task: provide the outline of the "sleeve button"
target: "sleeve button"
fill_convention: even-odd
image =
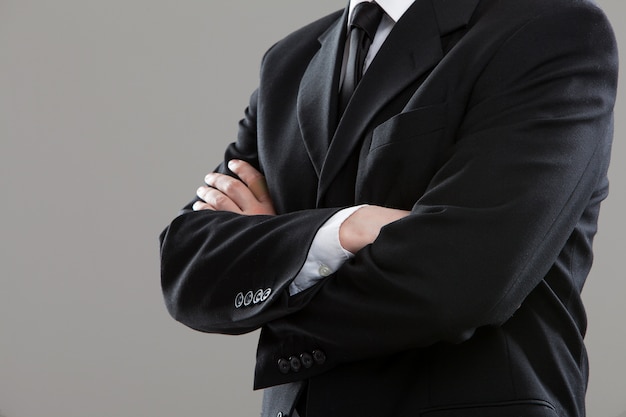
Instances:
[[[254,295],[252,302],[255,304],[257,304],[262,301],[264,291],[261,289],[259,289]]]
[[[324,352],[320,350],[315,350],[312,352],[314,361],[319,365],[320,365],[324,364],[326,360],[326,356]]]
[[[302,353],[300,356],[300,360],[302,364],[305,368],[310,368],[313,364],[313,359],[311,355],[307,353]]]
[[[278,367],[280,372],[284,374],[286,374],[290,372],[291,368],[290,362],[287,360],[283,358],[280,358],[278,361]]]
[[[244,302],[244,294],[241,292],[240,292],[236,295],[235,302],[235,306],[236,308],[240,308],[243,306]]]
[[[245,296],[243,304],[247,307],[248,306],[252,303],[254,296],[254,295],[252,291],[248,291]]]
[[[291,370],[295,372],[299,372],[300,368],[301,370],[302,365],[301,361],[296,357],[290,357],[289,360]]]

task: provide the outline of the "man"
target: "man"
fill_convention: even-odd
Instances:
[[[586,324],[580,293],[592,262],[591,246],[601,201],[606,197],[617,67],[616,47],[611,29],[602,12],[588,0],[377,0],[384,13],[374,12],[355,26],[367,35],[356,42],[352,23],[359,1],[351,1],[349,7],[306,26],[274,45],[263,59],[260,83],[240,124],[237,141],[228,147],[223,163],[161,236],[162,282],[167,308],[176,319],[199,331],[238,334],[261,328],[254,387],[266,388],[262,416],[284,416],[573,417],[583,416],[588,367],[583,340]],[[367,57],[354,66],[355,50]]]

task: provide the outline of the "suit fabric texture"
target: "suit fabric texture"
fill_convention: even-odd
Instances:
[[[338,11],[297,31],[275,44],[263,57],[258,90],[254,92],[239,127],[238,139],[227,148],[224,161],[236,158],[250,162],[265,175],[278,216],[243,216],[226,212],[182,210],[161,235],[162,288],[172,317],[192,328],[206,332],[240,334],[261,328],[254,387],[266,389],[262,416],[291,415],[297,396],[305,396],[305,416],[544,417],[583,417],[588,368],[583,339],[587,323],[579,294],[592,263],[592,247],[600,204],[606,196],[618,59],[613,33],[603,13],[587,0],[417,0],[397,23],[363,77],[342,117],[337,117],[339,79],[345,34],[346,11]],[[330,277],[292,297],[287,288],[303,264],[317,229],[340,208],[364,203],[411,210],[411,215],[384,227],[374,243],[365,247]],[[232,175],[223,162],[216,171]]]

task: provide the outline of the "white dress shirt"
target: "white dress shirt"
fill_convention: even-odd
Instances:
[[[289,290],[291,296],[312,286],[320,280],[332,274],[346,261],[355,255],[341,247],[339,239],[339,229],[341,225],[350,215],[364,205],[346,208],[340,211],[330,218],[318,231],[309,250],[305,263],[290,285]],[[415,0],[377,0],[376,3],[383,9],[384,13],[364,62],[364,73],[369,66],[396,23],[408,9]],[[347,64],[348,48],[348,43],[346,42],[341,73],[342,82],[345,75],[345,69]],[[348,22],[350,21],[355,5],[368,0],[350,0]]]

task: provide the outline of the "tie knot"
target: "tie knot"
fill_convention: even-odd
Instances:
[[[358,4],[354,8],[350,23],[350,27],[357,27],[363,30],[371,41],[373,39],[383,14],[383,10],[378,4],[374,2],[365,1]]]

